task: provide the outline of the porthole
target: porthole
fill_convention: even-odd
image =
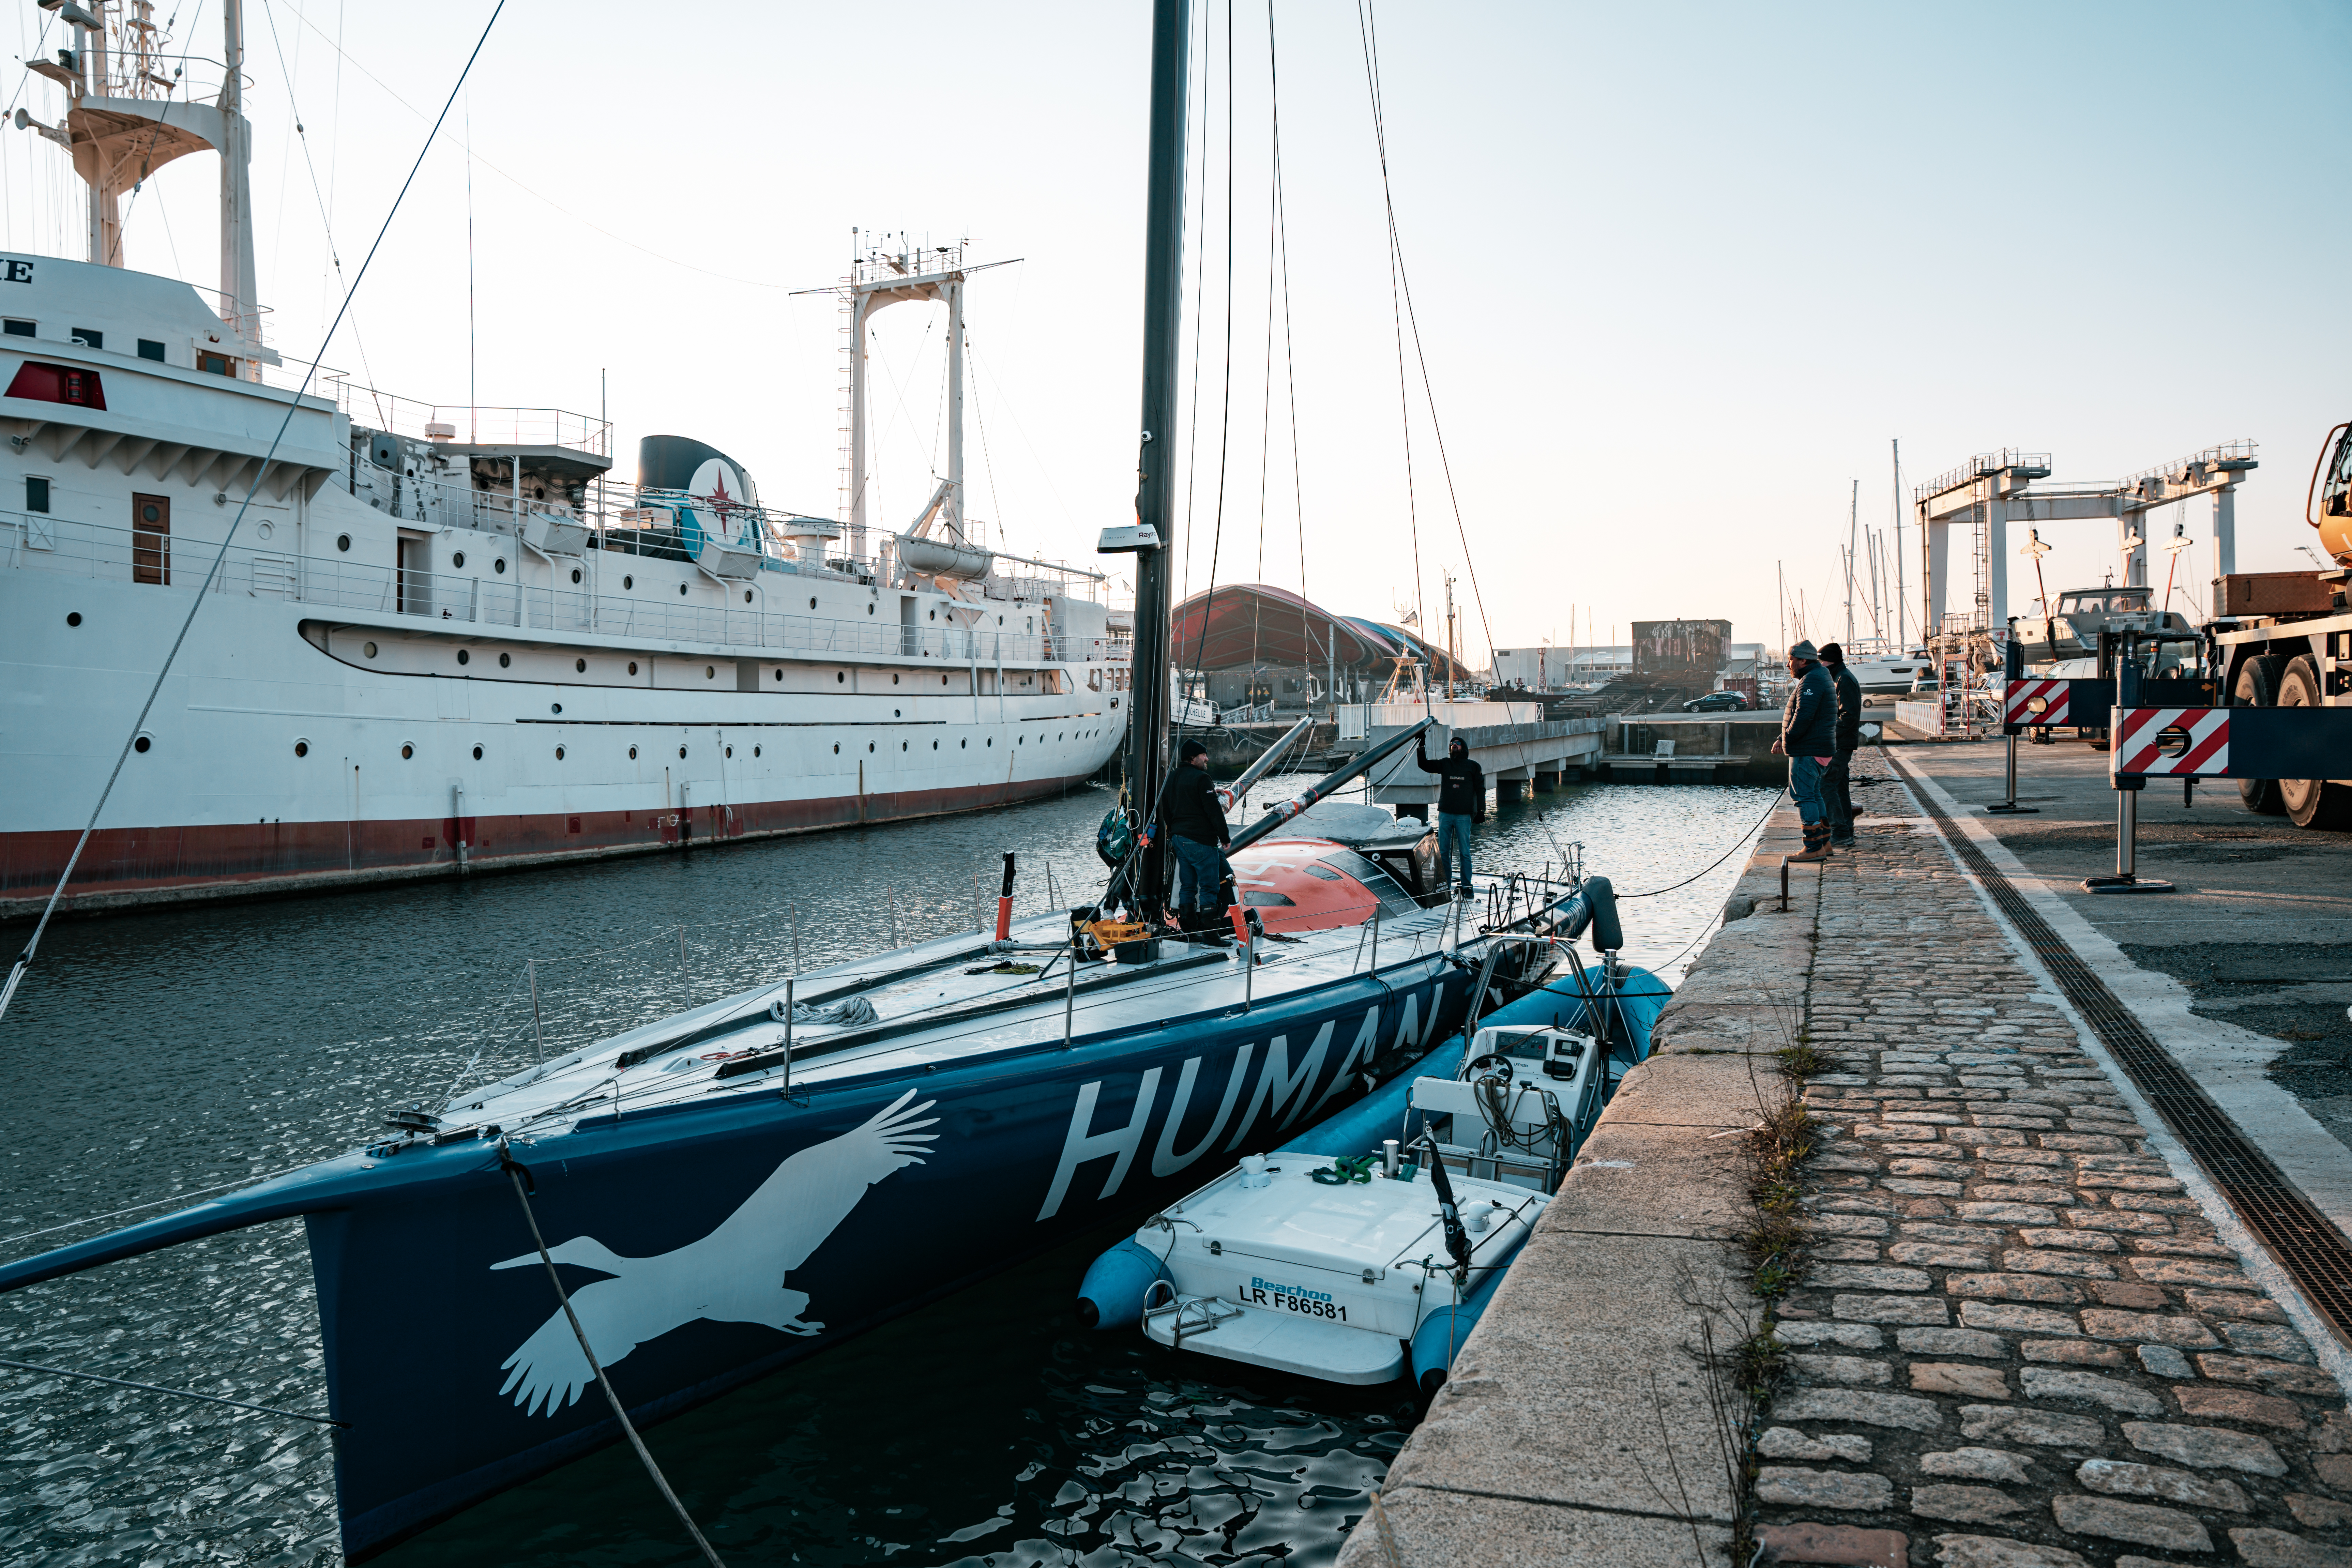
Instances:
[[[293,745],[294,754],[299,758],[307,757],[309,748],[307,741],[298,739]]]
[[[809,601],[809,605],[812,610],[816,609],[818,601],[814,595]]]
[[[565,756],[565,748],[562,745],[558,745],[555,749],[555,756],[558,761],[563,760]]]
[[[633,677],[638,673],[638,665],[636,661],[629,661],[627,667],[628,674]]]
[[[935,750],[939,750],[939,743],[936,740],[931,742],[931,749]]]
[[[462,551],[454,553],[452,559],[453,568],[463,569],[467,558]]]
[[[715,679],[715,666],[711,666],[706,665],[706,679]]]
[[[943,688],[949,684],[949,678],[942,674],[941,681]]]
[[[412,760],[415,752],[412,743],[404,743],[401,748],[401,755],[404,760]]]
[[[869,742],[868,749],[870,754],[876,751],[876,743]]]
[[[908,742],[902,741],[901,750],[903,753],[908,750]]]
[[[1016,737],[1016,744],[1025,744],[1025,735]]]
[[[838,755],[841,748],[837,742],[833,745],[833,753]]]
[[[871,616],[875,612],[875,605],[870,602],[866,607],[867,612]]]
[[[732,756],[732,749],[731,744],[724,747],[724,755],[730,760]]]
[[[481,761],[484,754],[483,748],[478,744],[472,748],[471,752],[473,760]]]
[[[494,560],[494,572],[503,574],[506,569],[506,563],[502,556]]]
[[[964,739],[960,739],[959,744],[961,749],[966,749],[968,746],[968,738]]]
[[[582,582],[582,572],[577,568],[571,570],[570,580],[576,584]]]
[[[583,658],[576,658],[572,661],[572,668],[583,675],[588,674],[588,661]]]
[[[997,619],[999,626],[1003,625],[1004,617],[1003,615],[998,615]]]
[[[836,683],[842,683],[845,681],[845,672],[836,671]]]
[[[500,668],[509,668],[511,664],[511,657],[509,653],[501,652],[499,657]]]
[[[69,612],[66,619],[69,627],[78,627],[81,623],[82,617],[79,612]]]
[[[782,679],[782,671],[779,668],[774,671],[774,678],[776,681],[781,682]]]
[[[623,584],[625,590],[632,590],[634,586],[634,580],[633,575],[625,575]]]
[[[373,641],[369,641],[362,644],[362,651],[365,658],[372,659],[377,657],[378,651],[378,645]]]
[[[628,754],[631,761],[638,760],[638,748],[633,745],[629,749]]]
[[[760,757],[762,752],[762,748],[755,744],[754,754],[755,759]]]
[[[152,742],[151,737],[145,734],[139,734],[134,742],[134,751],[143,754],[151,749]]]
[[[892,676],[892,684],[898,684],[900,682],[900,677],[898,673],[894,672]]]
[[[751,591],[746,590],[743,595],[744,602],[748,604],[751,603],[753,595]]]
[[[688,585],[681,582],[678,585],[678,592],[682,595],[686,595]]]
[[[937,613],[935,608],[929,612],[929,618],[933,621],[936,621]]]
[[[992,748],[992,737],[990,737],[986,742],[987,746]]]
[[[348,533],[339,534],[337,541],[337,547],[340,552],[348,552],[352,544],[352,538]]]
[[[470,654],[468,650],[461,648],[457,652],[457,660],[461,666],[470,663]]]
[[[678,750],[678,755],[681,760],[685,759],[688,754],[688,748],[682,744]]]
[[[558,715],[562,713],[562,708],[561,703],[551,703],[551,713]]]
[[[893,714],[894,718],[899,718],[903,716],[901,710],[894,710]]]

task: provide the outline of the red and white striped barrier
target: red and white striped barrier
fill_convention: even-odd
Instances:
[[[2015,727],[2053,726],[2068,723],[2070,680],[2063,679],[2012,679],[2007,684],[2004,711],[2006,725]],[[2043,704],[2037,710],[2033,705],[2038,699]]]
[[[2228,772],[2230,710],[2208,708],[2137,708],[2119,710],[2111,758],[2114,773],[2160,776],[2225,776]]]

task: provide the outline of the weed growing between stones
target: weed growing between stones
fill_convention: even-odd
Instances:
[[[1734,1508],[1732,1561],[1738,1564],[1755,1556],[1755,1487],[1759,1468],[1754,1447],[1786,1365],[1786,1350],[1777,1332],[1778,1306],[1804,1277],[1807,1229],[1802,1217],[1802,1165],[1819,1142],[1818,1124],[1802,1098],[1807,1081],[1830,1065],[1804,1031],[1802,1004],[1786,1007],[1776,1000],[1773,1011],[1787,1044],[1776,1052],[1778,1082],[1769,1082],[1751,1067],[1750,1077],[1758,1099],[1759,1120],[1748,1137],[1749,1211],[1735,1238],[1748,1270],[1748,1289],[1763,1305],[1756,1329],[1708,1361],[1719,1426],[1728,1445]]]

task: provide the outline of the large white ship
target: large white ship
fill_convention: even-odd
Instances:
[[[692,439],[647,437],[636,485],[614,483],[610,425],[557,410],[429,406],[325,377],[298,396],[256,309],[237,3],[228,0],[226,85],[205,101],[158,68],[148,5],[63,5],[77,47],[33,68],[66,86],[72,106],[62,125],[16,119],[68,149],[90,192],[89,260],[0,254],[0,915],[28,912],[48,896],[202,584],[212,584],[67,892],[83,909],[460,871],[990,807],[1055,791],[1098,770],[1124,734],[1126,643],[1112,640],[1095,574],[993,555],[965,534],[960,423],[965,268],[959,248],[866,255],[839,288],[856,344],[872,310],[905,300],[948,308],[950,471],[915,525],[866,549],[863,354],[854,354],[844,521],[763,510],[742,467]],[[121,267],[120,195],[164,161],[205,150],[221,155],[221,296]]]

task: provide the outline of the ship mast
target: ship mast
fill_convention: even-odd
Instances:
[[[1144,344],[1136,521],[1139,530],[1156,531],[1156,540],[1138,550],[1126,768],[1129,807],[1144,824],[1155,816],[1166,770],[1171,658],[1171,559],[1176,537],[1173,503],[1181,292],[1190,37],[1188,0],[1157,0],[1154,7],[1147,215]],[[1165,846],[1157,833],[1139,847],[1135,900],[1148,918],[1156,916],[1165,881]]]
[[[223,0],[225,73],[217,96],[210,104],[181,95],[187,86],[179,71],[163,74],[162,37],[148,0],[38,0],[73,27],[74,47],[51,59],[30,61],[28,69],[65,88],[70,107],[62,125],[47,125],[19,108],[13,122],[66,148],[89,193],[87,259],[97,266],[124,267],[121,200],[164,165],[192,153],[214,151],[221,156],[219,313],[236,342],[239,374],[253,375],[252,363],[281,363],[264,344],[257,295],[249,172],[252,130],[242,113],[243,26],[241,0]]]

